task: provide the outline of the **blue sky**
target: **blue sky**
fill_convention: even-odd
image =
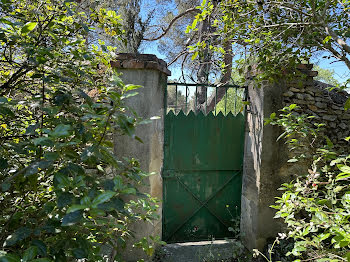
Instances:
[[[311,62],[318,65],[324,69],[334,70],[334,78],[338,80],[340,83],[344,83],[348,79],[350,78],[350,72],[343,62],[336,61],[333,59],[328,59],[322,58],[323,55],[318,54],[311,57]],[[157,0],[144,0],[141,10],[143,10],[141,14],[144,17],[148,11],[156,8],[157,12],[156,16],[162,15],[159,13],[165,12],[168,10],[177,9],[173,1],[174,0],[162,0],[157,3]],[[165,59],[165,56],[160,53],[157,48],[157,42],[151,42],[146,45],[143,50],[143,53],[154,54],[159,58]],[[179,78],[181,73],[179,69],[171,68],[172,74],[172,78]]]
[[[333,59],[320,59],[316,57],[313,57],[312,59],[312,63],[317,64],[322,68],[332,70],[334,70],[334,78],[340,82],[340,83],[344,83],[346,80],[350,78],[350,74],[349,70],[346,65],[342,62],[336,61]]]

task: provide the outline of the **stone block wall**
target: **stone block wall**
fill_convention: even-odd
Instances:
[[[306,114],[314,117],[310,122],[319,123],[325,123],[324,133],[336,146],[338,151],[349,151],[348,144],[344,139],[345,137],[350,136],[350,110],[345,110],[344,105],[349,95],[347,92],[334,89],[330,90],[331,86],[319,81],[312,80],[315,71],[312,71],[310,67],[309,69],[304,69],[303,72],[306,76],[306,78],[299,77],[296,80],[288,82],[286,91],[283,95],[283,105],[287,106],[291,104],[296,104],[300,107],[294,110],[301,114]]]
[[[309,156],[296,164],[287,162],[295,153],[290,150],[283,140],[276,141],[283,130],[276,126],[264,125],[264,119],[269,118],[271,113],[278,113],[280,109],[291,104],[296,104],[300,107],[295,110],[295,114],[305,114],[315,116],[310,121],[317,123],[325,123],[324,133],[336,146],[337,151],[349,152],[350,148],[344,138],[350,135],[350,110],[344,111],[344,104],[349,96],[347,92],[336,90],[329,91],[330,86],[321,82],[312,79],[317,75],[317,71],[312,71],[312,65],[300,65],[291,78],[282,78],[274,83],[265,82],[259,84],[254,81],[254,74],[250,79],[248,87],[249,105],[247,109],[247,115],[242,192],[241,211],[241,230],[243,243],[249,249],[257,248],[262,250],[266,243],[267,239],[276,237],[277,233],[282,231],[284,226],[281,222],[273,218],[276,211],[269,207],[281,193],[278,189],[281,184],[294,179],[296,174],[306,174],[312,160],[312,142],[307,143],[302,152],[296,152],[305,154]]]

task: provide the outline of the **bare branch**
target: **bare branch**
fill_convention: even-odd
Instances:
[[[172,61],[167,64],[167,66],[169,66],[176,62],[181,56],[189,52],[186,50],[184,50],[178,54]]]
[[[174,17],[171,21],[166,29],[164,29],[162,34],[157,37],[153,38],[143,38],[144,41],[153,41],[158,40],[166,35],[172,26],[177,20],[186,15],[193,12],[200,13],[200,10],[196,8],[190,8],[184,12]]]
[[[337,34],[330,28],[327,26],[325,26],[326,33],[332,37],[341,47],[344,51],[350,54],[350,46],[346,44],[346,43],[343,39],[339,38]]]
[[[30,67],[25,63],[14,73],[13,73],[11,77],[4,83],[0,86],[1,93],[2,95],[5,91],[6,93],[6,89],[10,89],[12,88],[12,84],[14,83],[21,77],[33,69],[34,68]]]
[[[350,61],[346,56],[339,53],[336,49],[331,46],[331,44],[327,45],[329,46],[323,47],[326,51],[330,51],[334,56],[335,57],[341,61],[343,61],[350,70]],[[322,43],[320,39],[317,40],[321,43]]]
[[[273,4],[278,5],[278,7],[286,9],[289,9],[301,14],[305,16],[312,17],[312,15],[304,12],[303,10],[299,9],[294,5],[286,3],[283,3],[279,2],[272,1],[267,4]]]
[[[231,48],[232,46],[231,41],[227,41],[224,45],[225,54],[224,55],[225,70],[221,79],[220,80],[219,86],[222,86],[228,84],[231,78],[232,70],[232,61],[233,57]],[[206,111],[207,112],[213,111],[215,107],[218,102],[223,98],[226,93],[226,89],[224,88],[218,88],[217,92],[213,93],[209,98],[207,102]]]
[[[256,31],[261,29],[262,28],[268,28],[277,27],[290,26],[288,27],[295,26],[318,26],[322,25],[320,23],[304,22],[298,22],[294,23],[282,23],[267,25],[258,27],[260,28],[256,28],[252,31]]]

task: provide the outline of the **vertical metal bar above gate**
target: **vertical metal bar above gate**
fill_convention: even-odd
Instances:
[[[167,90],[167,101],[166,112],[173,110],[176,115],[182,110],[186,115],[191,111],[197,113],[201,110],[205,115],[211,112],[215,115],[221,112],[225,115],[231,112],[234,114],[240,113],[239,109],[244,108],[242,103],[246,98],[246,86],[228,85],[219,86],[193,83],[175,83],[168,83],[168,87],[173,87],[173,94]],[[202,105],[199,105],[198,95],[200,87],[204,87],[206,91],[202,97],[204,97],[204,101]],[[174,101],[168,101],[173,97]],[[218,110],[218,106],[223,107]],[[222,91],[222,90],[224,90],[224,96]]]

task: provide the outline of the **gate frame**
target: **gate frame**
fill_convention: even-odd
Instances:
[[[230,88],[235,88],[235,90],[244,89],[243,97],[241,101],[243,102],[247,102],[248,96],[248,86],[230,85],[225,85],[219,86],[206,84],[186,83],[173,82],[173,83],[168,82],[166,87],[164,91],[164,114],[163,116],[164,122],[167,114],[168,108],[168,86],[176,86],[176,93],[175,97],[177,105],[178,93],[178,86],[182,86],[186,87],[186,112],[187,110],[187,98],[188,96],[187,91],[188,87],[196,87],[195,93],[197,102],[197,88],[202,86],[215,88],[217,96],[217,88],[226,88],[225,109],[224,117],[231,112],[226,112],[227,93]],[[243,115],[244,119],[243,152],[242,164],[242,168],[239,172],[241,175],[241,186],[243,185],[244,167],[244,154],[246,145],[245,145],[247,114],[246,104],[244,104]],[[163,196],[162,198],[164,202],[164,186],[163,175],[165,171],[164,168],[165,157],[164,155],[161,174],[162,180]],[[163,239],[164,233],[164,204],[162,204],[162,241],[167,241]],[[214,197],[228,183],[225,183],[220,189],[207,200],[203,201],[206,203]],[[216,113],[216,106],[223,98],[218,101],[216,101],[214,110],[208,112],[201,112],[205,116],[209,114],[213,111]],[[191,110],[186,114],[180,107],[180,111],[177,112],[177,106],[175,107],[174,115],[178,114],[182,111],[185,115],[190,114]],[[235,171],[236,172],[230,180],[229,178],[229,183],[235,177],[239,174]],[[207,106],[207,96],[208,90],[207,90],[205,102],[205,109]],[[165,140],[166,125],[164,123],[164,140]],[[165,154],[165,143],[163,143],[163,154]],[[186,222],[176,229],[177,232]],[[196,115],[198,113],[191,111]],[[240,210],[240,219],[242,213]],[[241,192],[241,199],[242,197],[242,190]],[[200,207],[202,208],[205,204]],[[185,241],[188,242],[193,242],[191,241]],[[201,204],[203,202],[199,201]]]

